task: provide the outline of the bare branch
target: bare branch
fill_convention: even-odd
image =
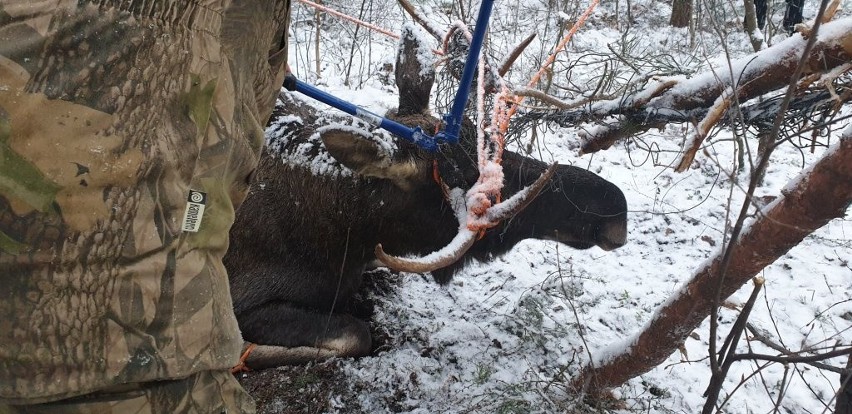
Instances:
[[[764,280],[761,276],[753,278],[754,287],[750,296],[733,326],[725,342],[719,352],[721,365],[718,370],[713,373],[705,395],[707,399],[703,408],[703,413],[708,414],[712,412],[717,400],[726,376],[731,366],[736,360],[736,346],[745,328],[749,316],[760,291],[764,284]]]
[[[783,363],[809,363],[821,361],[841,356],[852,355],[852,347],[847,347],[845,348],[818,354],[810,355],[772,355],[753,353],[738,354],[733,356],[733,361],[746,360],[762,360]]]
[[[431,34],[434,38],[440,42],[444,38],[445,34],[441,31],[432,26],[427,20],[420,15],[412,4],[407,0],[397,0],[400,5],[412,18],[415,21],[419,24]]]
[[[500,66],[498,70],[498,74],[502,77],[509,71],[514,64],[517,59],[522,53],[529,45],[536,36],[538,34],[533,33],[516,46]]]
[[[794,355],[794,352],[779,344],[772,340],[766,333],[762,332],[750,323],[747,323],[746,327],[753,339],[765,345],[770,348],[779,352],[784,355]],[[842,373],[843,370],[834,366],[819,362],[809,362],[808,364],[817,368],[837,373]]]
[[[588,103],[590,98],[583,99],[577,102],[567,102],[538,90],[527,88],[521,88],[513,91],[514,95],[534,98],[555,107],[562,109],[569,109],[578,107]]]
[[[833,0],[828,6],[826,10],[822,19],[822,23],[826,23],[834,19],[836,14],[839,9],[840,4],[840,0]]]
[[[680,172],[686,171],[692,163],[699,148],[709,134],[710,130],[716,125],[730,107],[733,101],[733,94],[727,91],[721,95],[710,109],[708,113],[696,127],[696,132],[688,148],[686,148],[681,158],[681,160],[675,168],[675,171]]]

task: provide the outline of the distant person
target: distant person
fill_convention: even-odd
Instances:
[[[757,25],[760,30],[763,30],[765,26],[767,9],[767,0],[754,0],[756,16]]]
[[[783,27],[790,35],[794,32],[796,24],[802,23],[803,19],[803,6],[804,0],[786,0],[786,6],[783,23]]]
[[[238,360],[242,342],[233,311],[222,257],[228,246],[228,231],[258,159],[264,129],[285,72],[290,0],[227,1],[60,0],[51,2],[0,0],[0,413],[178,413],[254,412],[253,402],[228,371]]]

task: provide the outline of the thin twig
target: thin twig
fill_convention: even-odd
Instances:
[[[775,342],[750,323],[747,323],[747,330],[750,332],[752,339],[756,340],[764,345],[785,355],[795,355],[795,352],[788,349],[782,345]],[[806,364],[816,367],[815,368],[826,370],[835,373],[842,373],[843,369],[827,364],[820,362],[810,362]]]
[[[746,326],[747,321],[751,311],[764,284],[764,280],[761,276],[753,278],[754,286],[753,290],[720,350],[718,354],[725,354],[724,357],[719,359],[720,367],[718,371],[713,372],[707,391],[703,394],[707,397],[702,413],[706,414],[710,414],[715,406],[725,378],[730,368],[735,360],[737,344]]]
[[[789,365],[784,364],[784,370],[782,378],[782,382],[779,388],[779,392],[773,408],[773,413],[778,413],[782,401],[785,394],[785,388],[787,385],[789,370]]]
[[[845,347],[845,348],[833,351],[817,354],[804,356],[798,355],[783,356],[752,353],[737,354],[732,357],[734,362],[735,361],[750,359],[760,360],[783,363],[808,363],[821,361],[841,356],[846,356],[852,354],[852,347]]]

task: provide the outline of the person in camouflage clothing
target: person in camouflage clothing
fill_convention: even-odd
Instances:
[[[228,231],[258,159],[264,129],[285,72],[289,0],[258,0],[233,3],[229,0],[0,0],[0,412],[252,412],[254,404],[227,370],[238,362],[242,342],[233,312],[226,274],[221,260],[228,246]]]

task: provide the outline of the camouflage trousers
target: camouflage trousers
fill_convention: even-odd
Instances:
[[[134,384],[113,387],[107,390],[49,403],[24,406],[8,406],[0,405],[0,414],[93,414],[158,413],[255,413],[254,403],[229,371],[221,371],[203,371],[184,379]]]
[[[264,129],[285,73],[289,0],[0,0],[0,412],[193,412],[250,411],[250,400],[227,371],[237,362],[242,344],[223,260],[235,211],[244,198],[264,140]]]

